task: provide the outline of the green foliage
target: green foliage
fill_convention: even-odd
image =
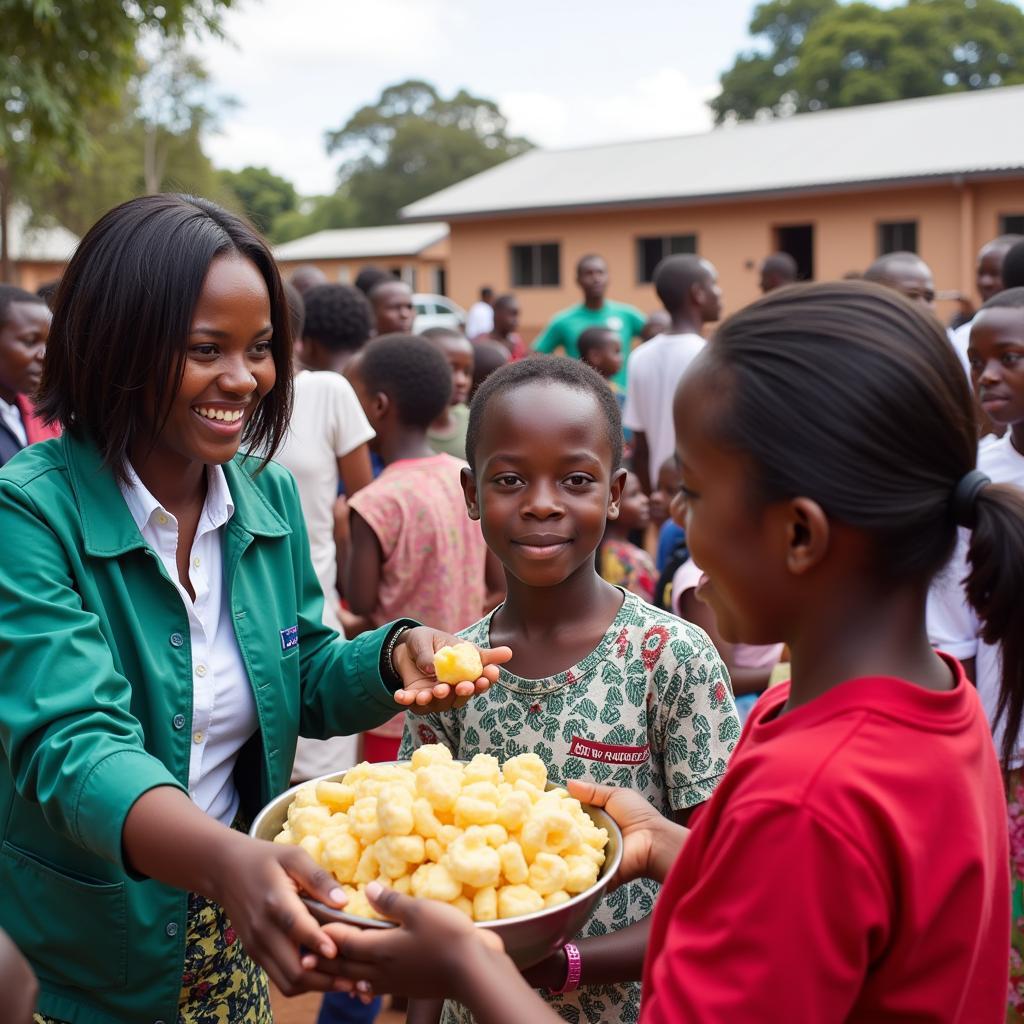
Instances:
[[[749,27],[752,35],[763,40],[762,48],[740,54],[721,78],[722,92],[711,103],[716,122],[864,104],[1024,82],[1024,10],[1009,0],[907,0],[903,5],[882,9],[866,2],[841,4],[836,0],[768,0],[757,7]]]
[[[411,80],[384,89],[377,103],[360,108],[341,129],[327,133],[328,152],[345,156],[341,177],[355,210],[358,225],[388,224],[397,221],[399,208],[532,148],[527,140],[507,135],[507,121],[494,102],[460,90],[452,99],[443,99],[429,83]]]
[[[282,215],[295,211],[298,203],[298,196],[292,183],[272,172],[268,168],[248,166],[239,171],[219,171],[219,179],[223,187],[235,197],[240,208],[262,232],[269,233],[277,221]]]
[[[274,221],[268,237],[277,244],[324,230],[352,227],[357,224],[356,208],[343,187],[333,194],[315,197],[305,201],[300,201],[299,208],[280,214]]]

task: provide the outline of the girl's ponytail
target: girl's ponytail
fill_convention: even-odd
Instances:
[[[982,622],[981,637],[987,644],[1001,646],[1002,671],[999,700],[996,716],[1005,726],[1001,758],[1006,768],[1018,754],[1018,738],[1024,718],[1024,492],[1010,485],[988,483],[977,491],[971,507],[972,529],[967,557],[969,570],[965,583],[966,596]]]

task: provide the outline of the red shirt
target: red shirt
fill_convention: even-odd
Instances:
[[[654,914],[644,978],[642,1023],[751,1021],[985,1024],[1004,1021],[1007,995],[1010,922],[1008,830],[1005,797],[991,735],[977,693],[960,672],[954,690],[936,693],[895,678],[871,677],[847,681],[808,704],[776,718],[789,693],[789,684],[769,690],[755,707],[721,785],[695,817],[694,827],[662,890]]]

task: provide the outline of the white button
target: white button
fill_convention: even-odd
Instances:
[[[199,557],[195,557],[193,560],[193,566],[197,568],[200,567],[201,563],[201,559]]]
[[[168,521],[167,515],[161,513],[157,516],[157,520],[160,525],[166,525]]]
[[[200,731],[196,731],[193,736],[194,743],[199,744],[204,740],[204,734]]]
[[[207,673],[207,667],[203,664],[199,664],[195,670],[196,675],[200,677],[204,677]]]

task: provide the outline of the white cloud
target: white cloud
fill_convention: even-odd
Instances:
[[[553,147],[581,145],[700,132],[711,128],[712,118],[706,102],[719,90],[717,85],[693,86],[683,72],[667,67],[635,80],[625,91],[603,95],[590,92],[582,95],[556,96],[540,92],[509,92],[500,97],[501,108],[509,117],[511,131],[528,137],[539,145]]]

